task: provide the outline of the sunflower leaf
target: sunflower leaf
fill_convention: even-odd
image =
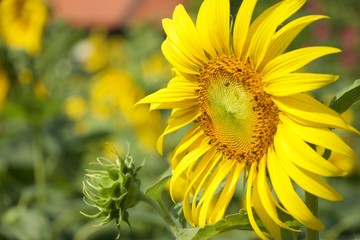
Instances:
[[[181,229],[176,239],[179,240],[197,240],[208,239],[217,235],[223,232],[234,230],[253,230],[248,218],[246,211],[241,210],[239,213],[235,214],[228,215],[225,219],[219,221],[214,224],[205,226],[205,227],[200,229],[198,228],[189,228]],[[264,230],[262,225],[259,221],[259,227]]]
[[[159,181],[158,181],[147,189],[145,193],[148,196],[159,202],[161,201],[161,197],[163,189],[164,189],[164,185],[167,183],[171,176],[171,171],[167,170],[160,179]]]
[[[338,113],[342,113],[346,111],[349,108],[356,102],[360,100],[360,79],[356,79],[353,84],[339,91],[331,101],[329,105],[329,107],[338,112]]]

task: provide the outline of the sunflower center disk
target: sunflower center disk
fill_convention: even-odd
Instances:
[[[261,78],[259,74],[251,68],[251,64],[243,62],[232,55],[221,55],[211,60],[204,66],[198,78],[199,84],[201,88],[198,92],[201,115],[198,120],[205,134],[212,140],[208,143],[217,147],[228,159],[232,159],[249,164],[255,161],[259,161],[273,141],[279,119],[278,115],[279,111],[268,94],[264,92]]]

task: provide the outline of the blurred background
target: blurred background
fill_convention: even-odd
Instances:
[[[145,164],[139,174],[144,189],[153,184],[168,167],[168,158],[182,133],[176,134],[166,138],[164,157],[155,151],[156,140],[164,128],[169,112],[148,112],[148,106],[133,107],[138,100],[166,85],[171,76],[171,67],[163,57],[160,48],[165,36],[161,27],[161,19],[170,16],[176,4],[183,3],[192,16],[196,16],[201,0],[75,0],[0,0],[0,239],[12,240],[67,239],[114,239],[117,233],[115,225],[93,226],[98,222],[85,218],[80,212],[94,212],[83,202],[82,182],[87,167],[100,156],[114,159],[116,151],[122,156],[129,150],[139,166],[145,158]],[[360,2],[356,0],[338,1],[310,0],[295,17],[307,14],[322,14],[330,16],[331,20],[322,20],[308,27],[289,48],[295,48],[312,45],[331,45],[342,49],[342,53],[319,60],[309,66],[309,71],[340,74],[340,81],[313,93],[320,100],[327,104],[337,91],[351,83],[360,76],[359,60],[360,56]],[[360,162],[340,162],[333,154],[330,160],[350,173],[344,178],[334,178],[328,180],[344,197],[343,202],[335,203],[320,200],[320,217],[327,229],[320,234],[323,239],[360,239]],[[140,204],[129,211],[131,228],[124,223],[121,230],[121,239],[172,239],[163,222],[147,205]],[[343,117],[360,129],[360,104],[355,104]],[[240,233],[245,239],[254,239],[253,233],[234,231],[220,235],[215,239],[238,239]],[[359,137],[345,132],[339,132],[354,149],[360,155]],[[276,1],[259,1],[256,14]],[[232,1],[232,15],[235,15],[241,0]]]

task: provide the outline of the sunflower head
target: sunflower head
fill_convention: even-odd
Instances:
[[[275,104],[271,100],[270,95],[263,90],[263,86],[260,75],[254,71],[249,63],[243,62],[234,55],[226,55],[224,54],[210,60],[203,68],[200,72],[198,79],[200,89],[198,91],[199,110],[201,114],[197,119],[204,132],[210,139],[209,144],[214,146],[220,151],[229,159],[237,160],[239,163],[243,162],[247,164],[257,161],[266,153],[266,149],[271,145],[278,121],[278,110]]]
[[[230,5],[228,0],[206,0],[201,4],[195,24],[181,4],[175,8],[172,19],[163,19],[163,26],[167,37],[162,46],[163,54],[174,68],[175,75],[166,87],[142,99],[139,103],[150,103],[150,110],[161,109],[172,109],[168,125],[158,141],[158,149],[161,154],[164,136],[186,126],[190,126],[173,153],[171,162],[173,173],[170,183],[170,195],[174,195],[179,184],[187,183],[181,194],[184,216],[191,225],[200,227],[217,222],[222,219],[237,188],[242,188],[243,195],[239,201],[239,207],[247,210],[250,223],[258,236],[265,239],[269,236],[258,226],[255,216],[259,217],[268,232],[276,239],[281,239],[280,228],[297,231],[288,227],[280,218],[279,211],[290,215],[300,223],[311,229],[319,230],[324,227],[317,217],[313,215],[295,189],[294,184],[316,196],[332,201],[341,200],[341,196],[323,180],[321,176],[343,176],[344,172],[321,155],[313,147],[318,146],[339,154],[343,158],[355,158],[353,150],[330,129],[338,128],[357,132],[341,116],[306,93],[336,81],[339,76],[328,74],[306,72],[306,65],[323,56],[340,52],[340,50],[332,47],[314,46],[287,51],[288,47],[300,32],[310,23],[328,17],[319,15],[311,15],[287,20],[305,4],[306,0],[283,0],[267,9],[252,21],[256,0],[244,0],[239,8],[233,24],[231,24]],[[245,178],[244,184],[240,186],[239,179]]]
[[[11,48],[21,49],[25,50],[28,54],[33,55],[37,54],[41,50],[42,32],[47,19],[48,12],[47,7],[42,0],[2,0],[0,3],[0,37],[3,38],[5,45]]]

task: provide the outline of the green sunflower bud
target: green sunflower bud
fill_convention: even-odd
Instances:
[[[114,161],[112,161],[101,157],[97,159],[97,162],[93,163],[99,169],[86,169],[87,173],[83,182],[83,186],[84,200],[86,204],[99,210],[97,213],[92,215],[81,213],[85,216],[91,218],[98,218],[105,217],[100,221],[99,225],[103,225],[113,220],[114,219],[119,230],[121,221],[126,221],[129,225],[128,218],[128,214],[127,209],[133,207],[141,200],[140,198],[142,194],[140,191],[140,181],[137,177],[137,173],[141,167],[135,168],[135,165],[131,156],[127,155],[124,160],[118,156]]]

